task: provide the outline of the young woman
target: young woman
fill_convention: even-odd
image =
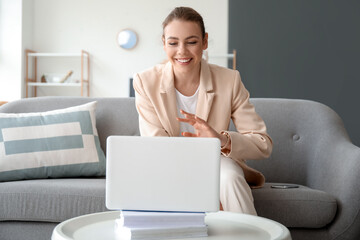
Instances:
[[[203,52],[208,46],[208,35],[205,31],[202,17],[193,8],[183,7],[177,7],[169,14],[163,23],[163,46],[168,59],[167,63],[158,65],[134,76],[134,86],[136,97],[136,105],[139,115],[140,132],[142,136],[157,136],[212,137],[219,138],[221,142],[221,166],[220,199],[223,210],[256,215],[250,186],[259,187],[264,184],[265,178],[261,173],[245,165],[245,159],[259,159],[268,157],[272,149],[272,142],[266,131],[266,127],[263,121],[256,113],[253,106],[249,102],[249,94],[241,81],[239,72],[207,63],[202,57]],[[232,118],[237,131],[226,131]]]

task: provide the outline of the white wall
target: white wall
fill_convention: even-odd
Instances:
[[[21,84],[22,88],[21,92],[21,96],[25,96],[26,87],[25,84],[25,49],[31,49],[33,46],[33,22],[34,4],[33,0],[22,0],[22,48],[21,52],[22,56],[22,67]]]
[[[125,97],[129,95],[129,79],[136,72],[141,71],[165,60],[161,42],[162,28],[161,24],[164,19],[175,6],[189,6],[195,8],[204,18],[206,30],[209,34],[209,55],[227,54],[228,42],[228,0],[199,0],[195,1],[185,0],[133,0],[129,1],[109,0],[0,0],[0,100],[11,101],[25,96],[24,75],[25,64],[24,51],[27,48],[40,52],[79,52],[83,49],[91,53],[91,70],[90,74],[91,86],[90,96],[97,97]],[[38,79],[43,73],[54,72],[66,72],[70,70],[75,70],[74,77],[79,79],[80,60],[71,58],[59,59],[39,58],[38,63]],[[117,46],[116,39],[117,33],[126,27],[137,31],[139,42],[135,49],[128,51]],[[79,89],[38,87],[38,96],[49,95],[79,95]],[[219,59],[210,61],[225,66],[227,65],[226,59]]]
[[[22,70],[22,0],[0,0],[0,101],[10,101],[21,98]]]
[[[163,52],[161,39],[162,31],[162,22],[169,12],[176,6],[190,6],[194,8],[203,16],[209,37],[209,54],[223,54],[227,53],[228,39],[228,0],[200,0],[196,1],[184,0],[134,0],[128,1],[106,0],[34,0],[33,49],[39,52],[78,52],[82,49],[89,51],[91,55],[91,87],[90,96],[125,97],[129,95],[129,79],[134,73],[150,67],[164,60],[166,56]],[[139,42],[135,49],[129,51],[121,49],[116,43],[116,38],[118,31],[129,27],[137,32],[139,38]],[[226,58],[217,62],[226,66]],[[63,94],[77,94],[67,89]],[[39,89],[37,94],[41,95],[46,93]],[[47,63],[39,64],[39,69]],[[51,64],[60,66],[60,62]],[[52,91],[60,91],[56,89]]]

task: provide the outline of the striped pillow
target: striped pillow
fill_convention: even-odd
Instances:
[[[101,148],[97,131],[95,114],[96,102],[92,102],[83,105],[52,111],[36,113],[6,114],[0,112],[0,181],[6,181],[27,179],[42,178],[77,177],[86,176],[105,176],[105,157]]]

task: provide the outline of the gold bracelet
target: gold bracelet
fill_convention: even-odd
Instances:
[[[225,144],[223,144],[225,145],[220,148],[223,149],[228,145],[228,144],[230,140],[230,137],[228,133],[226,132],[221,132],[221,134],[226,136],[227,138],[227,140]]]

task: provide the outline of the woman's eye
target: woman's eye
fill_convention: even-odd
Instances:
[[[171,42],[167,44],[171,45],[169,46],[174,46],[178,44],[175,42]]]
[[[191,41],[193,42],[187,42],[189,43],[187,44],[194,45],[198,42],[196,41]]]

